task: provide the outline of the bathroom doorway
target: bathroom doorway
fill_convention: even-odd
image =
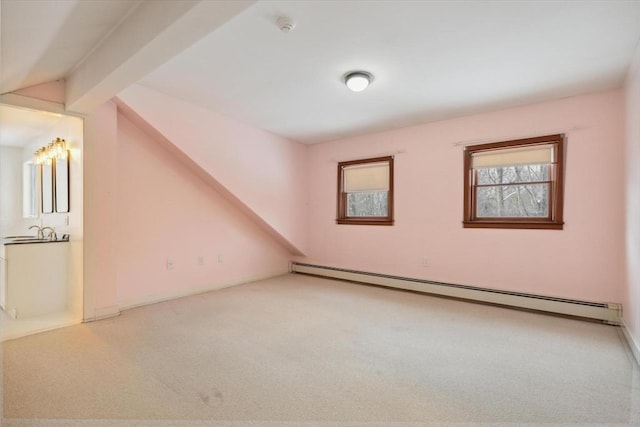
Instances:
[[[4,104],[0,104],[0,202],[0,235],[3,255],[0,259],[0,277],[3,281],[2,300],[9,298],[7,309],[0,309],[0,340],[6,340],[82,322],[83,294],[83,120],[78,117]],[[35,283],[30,274],[20,275],[20,265],[26,261],[18,257],[29,258],[25,263],[35,271],[54,265],[54,270],[62,272],[59,277],[62,282],[55,286]],[[36,151],[49,147],[57,138],[65,140],[66,157],[64,161],[55,158],[40,165],[33,156]],[[14,237],[49,238],[51,242],[19,240]],[[54,306],[37,298],[59,301]],[[44,249],[54,247],[44,245],[57,245],[55,254]],[[47,277],[47,281],[55,282],[55,278]],[[56,190],[59,196],[56,205]],[[11,298],[17,302],[12,306]]]

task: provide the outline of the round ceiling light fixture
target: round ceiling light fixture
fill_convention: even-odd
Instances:
[[[344,76],[344,80],[346,85],[351,91],[356,92],[360,92],[364,90],[369,86],[373,79],[373,77],[370,73],[362,71],[358,71],[354,72],[351,72]]]

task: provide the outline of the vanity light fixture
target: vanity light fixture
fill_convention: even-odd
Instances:
[[[58,137],[48,145],[44,146],[37,150],[34,154],[34,164],[50,164],[53,159],[66,159],[68,156],[68,148],[67,144],[65,140]]]
[[[372,74],[364,71],[357,71],[355,72],[351,72],[344,76],[344,80],[346,85],[351,91],[356,92],[360,92],[364,90],[369,86],[373,79]]]

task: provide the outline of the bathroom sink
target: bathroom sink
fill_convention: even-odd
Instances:
[[[69,241],[69,234],[63,234],[62,236],[58,235],[58,239],[53,240],[48,237],[44,238],[39,238],[36,236],[8,236],[3,238],[3,243],[6,244],[34,243],[65,242]]]
[[[48,239],[41,239],[34,236],[18,236],[14,237],[7,237],[3,239],[4,243],[38,243],[51,241]]]
[[[69,234],[64,234],[56,240],[52,240],[49,238],[40,239],[35,236],[12,236],[6,237],[1,241],[6,245],[14,245],[22,243],[46,243],[69,242]]]

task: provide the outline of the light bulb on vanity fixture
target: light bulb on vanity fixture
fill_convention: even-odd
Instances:
[[[34,154],[34,164],[50,164],[55,159],[62,160],[68,158],[68,147],[67,142],[63,139],[58,137],[53,141],[49,144],[38,149]]]
[[[354,71],[356,72],[351,72],[345,75],[344,80],[345,84],[351,91],[356,92],[360,92],[366,89],[370,84],[373,80],[373,74],[363,71]]]

